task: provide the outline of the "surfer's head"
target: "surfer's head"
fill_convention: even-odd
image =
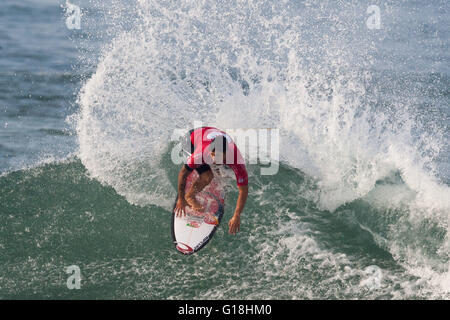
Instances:
[[[228,150],[228,143],[227,139],[223,136],[221,135],[222,136],[217,136],[211,143],[209,147],[211,152],[211,155],[214,161],[214,163],[218,164],[222,164],[226,163],[226,154]]]

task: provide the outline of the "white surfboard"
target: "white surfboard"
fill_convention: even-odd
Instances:
[[[224,212],[225,189],[215,177],[209,185],[196,195],[197,200],[201,203],[205,210],[204,212],[193,211],[190,207],[186,207],[186,216],[181,217],[177,217],[174,211],[172,213],[172,238],[176,248],[181,253],[187,255],[193,254],[201,249],[210,241],[219,225]],[[197,171],[193,170],[187,178],[185,191],[189,190],[193,183],[198,177]],[[177,200],[176,198],[174,208]]]

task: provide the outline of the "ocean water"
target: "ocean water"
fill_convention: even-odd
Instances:
[[[46,0],[0,1],[0,299],[450,299],[449,238],[450,193],[450,5],[448,1],[237,1],[75,0],[69,1]],[[262,164],[249,164],[250,193],[242,218],[241,230],[235,237],[228,234],[227,223],[233,213],[238,191],[233,187],[227,196],[224,221],[209,244],[196,255],[186,256],[177,253],[171,241],[170,224],[179,165],[171,162],[172,136],[176,129],[190,129],[195,122],[230,129],[272,128],[280,131],[278,174],[261,175]],[[77,266],[81,277],[79,289],[70,289],[70,266]],[[73,29],[73,21],[73,5],[80,8],[80,25]]]

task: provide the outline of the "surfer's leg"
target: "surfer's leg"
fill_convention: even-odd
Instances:
[[[186,192],[185,198],[189,205],[195,210],[200,211],[204,210],[203,206],[199,203],[195,197],[195,195],[205,188],[213,179],[213,173],[211,169],[208,165],[201,165],[198,169],[199,176],[187,193]]]

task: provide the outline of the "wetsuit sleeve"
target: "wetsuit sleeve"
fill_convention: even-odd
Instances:
[[[244,186],[248,185],[248,176],[246,168],[244,164],[238,164],[230,166],[234,172],[236,177],[237,186]]]

